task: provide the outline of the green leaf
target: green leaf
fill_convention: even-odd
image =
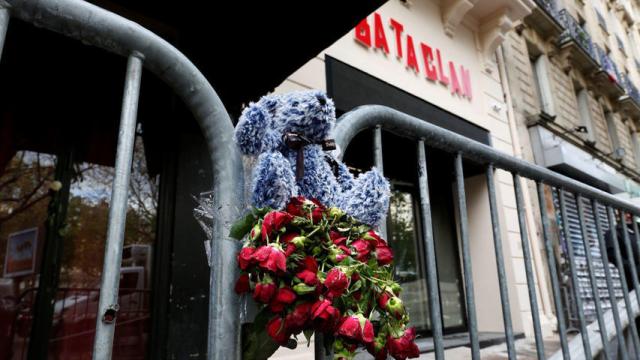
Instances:
[[[233,224],[230,230],[229,236],[238,240],[240,240],[251,230],[256,219],[253,213],[249,212],[243,217],[237,221]]]
[[[266,331],[266,326],[271,316],[271,314],[266,308],[258,313],[253,323],[248,327],[248,331],[244,333],[243,356],[243,360],[266,360],[275,353],[279,346],[278,344],[273,341]]]
[[[302,332],[307,340],[307,347],[310,347],[311,336],[312,336],[314,332],[315,331],[311,329],[307,329]]]

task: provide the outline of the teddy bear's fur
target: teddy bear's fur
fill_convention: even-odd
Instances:
[[[285,94],[263,96],[258,102],[249,104],[243,111],[235,130],[235,140],[243,154],[258,157],[253,173],[251,187],[252,193],[251,204],[257,207],[269,207],[281,210],[292,196],[302,195],[307,198],[315,198],[327,206],[336,206],[363,223],[373,226],[377,225],[386,215],[389,202],[389,183],[375,168],[355,178],[341,161],[336,161],[333,168],[329,163],[331,155],[323,151],[322,146],[317,144],[329,138],[336,120],[333,101],[322,91],[310,90],[293,92]],[[297,151],[288,147],[284,140],[285,133],[298,133],[310,140],[312,144],[304,146],[304,176],[296,182],[296,167]]]

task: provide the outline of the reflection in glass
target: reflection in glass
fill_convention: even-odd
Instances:
[[[414,199],[411,193],[397,189],[392,191],[390,202],[389,221],[389,242],[394,252],[395,276],[404,289],[401,296],[410,316],[412,324],[419,330],[426,330],[430,328],[430,319],[428,309],[428,301],[425,275],[418,256],[419,252],[417,238]]]

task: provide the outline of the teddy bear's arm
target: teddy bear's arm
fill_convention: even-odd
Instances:
[[[259,157],[253,173],[252,192],[252,205],[258,207],[269,207],[273,209],[283,209],[291,197],[297,195],[295,177],[290,163],[280,152],[274,151],[275,152],[262,153]]]
[[[377,227],[386,216],[388,209],[390,192],[389,183],[377,169],[373,169],[361,175],[355,179],[354,185],[351,190],[346,192],[346,196],[344,196],[344,203],[342,207],[346,212],[358,220],[366,224]]]

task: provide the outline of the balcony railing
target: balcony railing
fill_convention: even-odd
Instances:
[[[535,0],[535,2],[538,6],[541,9],[545,11],[548,15],[557,20],[559,20],[557,5],[555,1],[553,0]]]
[[[636,104],[636,105],[640,107],[640,92],[638,89],[629,78],[628,75],[624,74],[623,77],[623,86],[627,94]]]
[[[621,77],[617,67],[615,63],[609,56],[601,47],[594,43],[594,47],[600,63],[602,70],[606,72],[611,82],[621,84]]]
[[[574,41],[577,45],[597,63],[598,63],[598,58],[595,52],[594,45],[589,34],[578,22],[572,15],[568,13],[566,9],[559,10],[559,19],[566,31],[561,36],[558,43],[562,45],[570,41]]]

